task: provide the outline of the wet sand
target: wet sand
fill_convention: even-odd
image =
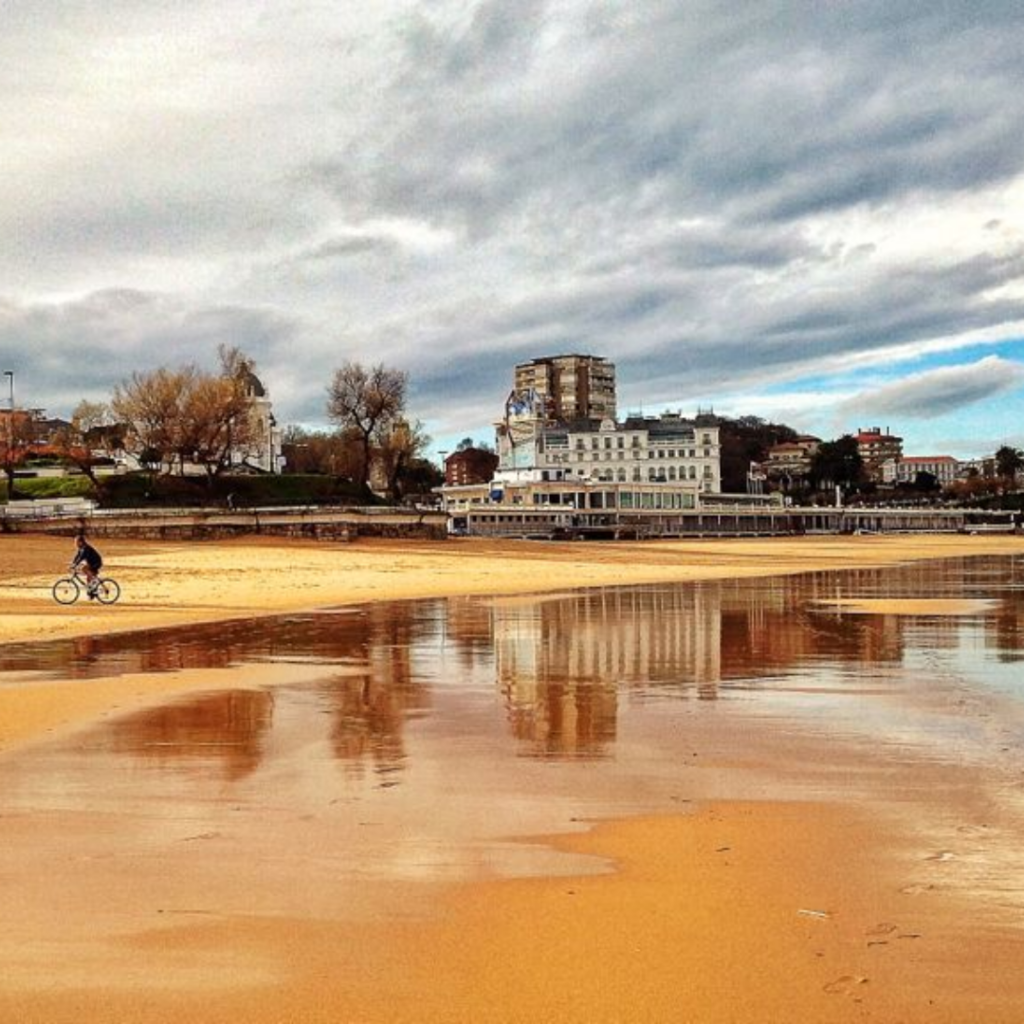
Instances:
[[[278,1021],[733,1021],[754,1024],[800,1020],[910,1022],[1019,1021],[1024,998],[1024,947],[1018,922],[980,912],[964,895],[919,885],[920,851],[914,824],[883,808],[766,799],[762,801],[702,799],[685,813],[599,824],[586,832],[543,840],[557,849],[585,855],[590,873],[438,886],[428,906],[410,920],[353,921],[325,910],[292,917],[269,914],[153,916],[153,927],[97,940],[62,933],[63,918],[53,910],[52,941],[34,946],[1,941],[0,1021]],[[112,608],[54,606],[47,588],[67,558],[67,542],[44,538],[0,536],[0,634],[4,642],[71,637],[391,598],[563,591],[571,587],[762,575],[897,564],[913,559],[1024,552],[1024,542],[1013,537],[839,538],[604,545],[458,542],[449,544],[362,543],[333,546],[265,541],[202,545],[105,544],[109,572],[123,583],[124,602]],[[7,752],[187,689],[211,689],[209,673],[183,672],[75,682],[38,682],[0,690],[0,749]],[[7,902],[45,921],[55,879],[38,877],[38,888]],[[954,615],[971,610],[960,602],[932,603],[905,612]],[[766,779],[794,753],[759,749]],[[277,678],[252,674],[230,685],[273,686]],[[37,829],[45,842],[45,822],[7,822],[8,827]],[[900,779],[891,780],[892,803],[900,800]],[[826,744],[806,752],[828,758]]]

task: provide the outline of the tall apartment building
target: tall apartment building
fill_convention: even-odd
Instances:
[[[571,423],[587,420],[616,419],[616,386],[614,365],[602,357],[575,354],[539,358],[515,366],[514,394],[524,400],[531,397],[543,411],[544,419],[550,422]]]

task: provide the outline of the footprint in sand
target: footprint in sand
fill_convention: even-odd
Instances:
[[[913,884],[900,889],[901,894],[914,895],[918,895],[932,890],[936,887],[930,884]]]
[[[867,977],[852,975],[845,975],[823,986],[823,990],[830,994],[849,994],[868,982]]]
[[[897,925],[886,922],[882,922],[866,931],[865,936],[874,937],[889,935],[897,930]]]

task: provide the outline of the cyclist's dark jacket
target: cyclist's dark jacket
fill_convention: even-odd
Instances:
[[[103,562],[101,555],[96,549],[85,541],[80,547],[72,564],[76,566],[84,561],[93,572],[98,572],[102,566]]]

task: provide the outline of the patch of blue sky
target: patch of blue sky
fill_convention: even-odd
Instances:
[[[919,352],[902,358],[880,357],[877,363],[867,363],[855,368],[845,368],[837,372],[809,374],[767,384],[758,390],[763,396],[812,394],[852,393],[917,374],[940,368],[969,365],[992,355],[1024,365],[1024,338],[1010,338],[1005,340],[991,342],[981,341],[953,349]]]
[[[981,341],[953,349],[922,353],[914,357],[890,365],[904,367],[909,372],[918,372],[937,368],[967,364],[992,355],[1024,364],[1024,338],[1010,338],[993,342]]]

